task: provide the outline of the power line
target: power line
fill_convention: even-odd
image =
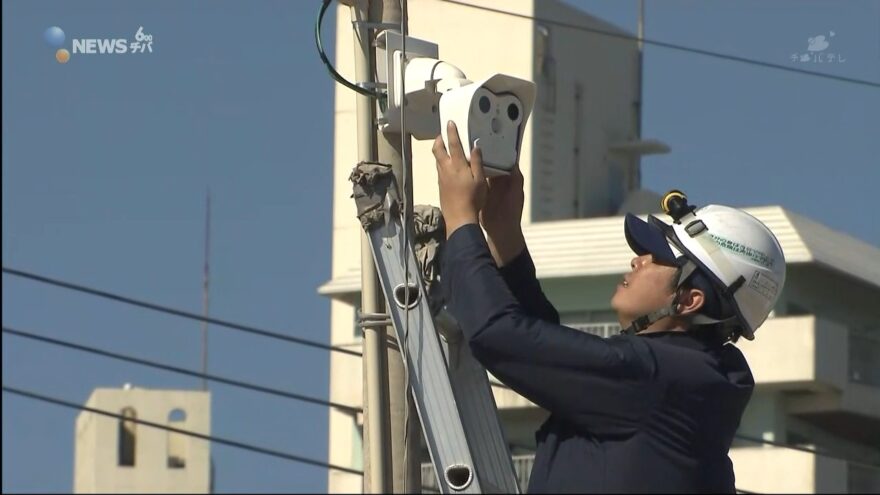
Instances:
[[[751,436],[739,434],[735,434],[734,437],[741,440],[761,444],[774,446],[813,454],[819,456],[839,460],[856,465],[872,469],[880,469],[880,465],[872,464],[859,461],[836,455],[826,451],[798,446]],[[494,387],[505,388],[517,392],[502,384],[498,384],[490,381],[490,385]],[[516,445],[516,447],[529,451],[535,452],[532,447],[523,445]]]
[[[879,88],[880,83],[872,81],[806,70],[768,62],[686,46],[642,38],[643,43],[685,52],[698,54],[724,60],[733,61],[805,75]],[[484,6],[472,4],[456,0],[445,0],[446,2],[475,9],[543,23],[606,36],[635,41],[639,41],[638,37],[626,34],[588,27],[577,24],[536,17]]]
[[[119,414],[74,403],[24,390],[3,385],[1,391],[77,410],[85,411],[122,420],[129,421],[151,427],[181,434],[224,445],[280,458],[291,461],[345,472],[362,476],[364,472],[350,468],[327,463],[296,455],[256,446],[246,443],[168,426],[137,418],[125,417]]]
[[[73,349],[122,361],[134,363],[153,368],[204,379],[237,387],[286,398],[335,408],[355,414],[361,412],[361,408],[276,389],[210,374],[198,372],[166,364],[130,356],[62,340],[18,330],[5,326],[1,328],[3,333],[66,348]]]
[[[176,428],[136,418],[125,417],[119,414],[94,408],[16,388],[3,385],[1,391],[44,402],[82,411],[90,412],[101,415],[132,422],[159,429],[177,433],[228,446],[244,450],[280,458],[291,461],[363,476],[363,471],[327,463],[304,457],[248,444],[237,441]],[[432,490],[439,493],[436,489],[426,486],[422,486],[422,490]]]
[[[295,343],[353,355],[362,356],[359,352],[281,334],[213,318],[206,318],[196,314],[137,300],[123,296],[11,268],[3,267],[2,272],[12,275],[72,290],[86,293],[140,307],[196,320],[205,321],[217,325]],[[58,340],[25,333],[3,326],[3,332],[55,344],[122,360],[134,362],[147,366],[155,367],[193,376],[202,377],[235,386],[257,390],[267,393],[339,408],[343,410],[361,410],[354,407],[331,402],[238,381],[210,375],[204,375],[188,370],[152,362]],[[880,465],[866,463],[815,450],[743,435],[735,435],[736,438],[757,443],[792,449],[840,460],[872,469],[879,469]],[[507,385],[489,382],[494,387],[509,389]]]
[[[266,330],[251,326],[226,321],[156,304],[135,299],[125,296],[47,277],[40,275],[3,266],[2,272],[8,274],[55,286],[88,294],[168,314],[204,322],[253,334],[297,344],[360,357],[360,352],[333,346],[319,342]]]
[[[291,461],[363,476],[363,471],[327,463],[296,455],[256,446],[242,442],[172,427],[137,418],[125,417],[119,414],[47,396],[24,390],[3,385],[1,391],[77,410],[89,412],[125,421],[129,421],[146,426],[180,434],[244,450],[280,458]],[[422,486],[423,490],[427,489],[435,492],[438,490],[432,487]],[[741,490],[737,489],[738,493],[756,493]]]
[[[843,461],[855,465],[872,469],[880,469],[880,465],[868,463],[851,459],[833,454],[826,451],[798,446],[740,434],[736,434],[735,438],[756,443],[764,444],[804,452],[813,454],[819,456]]]

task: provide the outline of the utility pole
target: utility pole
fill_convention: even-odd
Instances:
[[[387,327],[378,325],[363,325],[363,369],[364,391],[363,418],[363,452],[364,468],[363,493],[388,493],[391,487],[389,463],[391,454],[388,403],[386,347],[387,337]],[[356,82],[375,83],[374,72],[375,62],[374,31],[368,25],[376,20],[370,15],[369,0],[353,0],[350,9],[354,30],[354,61]],[[361,234],[361,315],[360,322],[367,322],[366,316],[385,312],[385,303],[380,288],[371,248],[365,232]],[[376,161],[376,102],[369,95],[356,94],[357,113],[358,161]]]
[[[389,332],[386,350],[386,360],[388,368],[388,392],[390,419],[392,493],[416,493],[421,491],[421,471],[420,466],[421,428],[415,404],[409,389],[406,369],[400,345],[394,332]],[[413,219],[413,184],[411,135],[406,132],[405,121],[402,116],[403,135],[377,131],[376,137],[378,161],[392,166],[395,177],[403,192],[405,216],[404,228],[410,241],[414,238]],[[370,17],[382,23],[384,29],[398,30],[404,36],[408,35],[408,23],[407,0],[370,0]]]
[[[396,337],[385,325],[364,324],[364,470],[364,493],[405,493],[421,489],[421,466],[420,462],[421,428],[415,406],[408,388],[407,373]],[[376,161],[391,165],[398,183],[404,193],[407,233],[412,233],[412,172],[410,163],[403,158],[412,156],[410,135],[388,134],[379,131],[376,116],[376,101],[368,96],[357,95],[358,161]],[[406,0],[354,0],[351,9],[355,32],[355,68],[357,80],[372,89],[377,89],[375,76],[376,54],[374,43],[376,33],[384,29],[398,30],[407,35]],[[386,311],[369,242],[364,234],[361,238],[361,313],[368,319]]]
[[[421,489],[420,463],[421,429],[415,407],[408,389],[407,373],[396,337],[387,326],[372,324],[364,325],[364,447],[364,493],[410,493]],[[367,95],[357,95],[358,161],[375,161],[391,165],[398,183],[406,193],[406,228],[412,240],[412,174],[410,162],[404,158],[411,155],[411,140],[409,134],[385,134],[378,129],[376,115],[376,101]],[[353,0],[351,10],[355,33],[355,60],[356,80],[373,89],[377,88],[374,71],[376,66],[375,34],[384,29],[398,30],[407,35],[406,0]],[[369,242],[364,233],[361,244],[362,292],[361,314],[369,318],[386,311]]]

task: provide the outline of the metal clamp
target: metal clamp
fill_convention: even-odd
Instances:
[[[366,313],[359,310],[357,312],[357,326],[361,328],[369,328],[389,326],[393,324],[393,323],[390,317],[387,313]]]
[[[370,29],[391,29],[400,30],[400,23],[375,22],[359,20],[353,20],[351,22],[355,30],[358,26]]]
[[[387,89],[387,83],[379,82],[357,82],[355,85],[364,89],[372,90],[377,89]]]

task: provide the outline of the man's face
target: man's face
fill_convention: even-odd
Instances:
[[[673,280],[678,268],[654,262],[652,255],[646,254],[632,259],[630,272],[626,274],[618,285],[611,301],[612,308],[617,312],[621,325],[626,327],[636,318],[646,315],[661,308],[672,304],[674,297]]]

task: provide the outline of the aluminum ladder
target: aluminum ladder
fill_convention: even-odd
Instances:
[[[511,456],[500,421],[486,370],[472,355],[469,347],[454,319],[429,296],[438,286],[430,279],[427,285],[422,272],[423,268],[415,254],[411,234],[405,244],[400,214],[401,202],[398,188],[390,166],[371,162],[362,162],[356,166],[350,177],[361,223],[368,235],[382,288],[386,298],[388,315],[405,353],[410,386],[441,493],[520,493]],[[408,258],[408,279],[404,271],[404,257]],[[439,209],[434,216],[439,219]]]

